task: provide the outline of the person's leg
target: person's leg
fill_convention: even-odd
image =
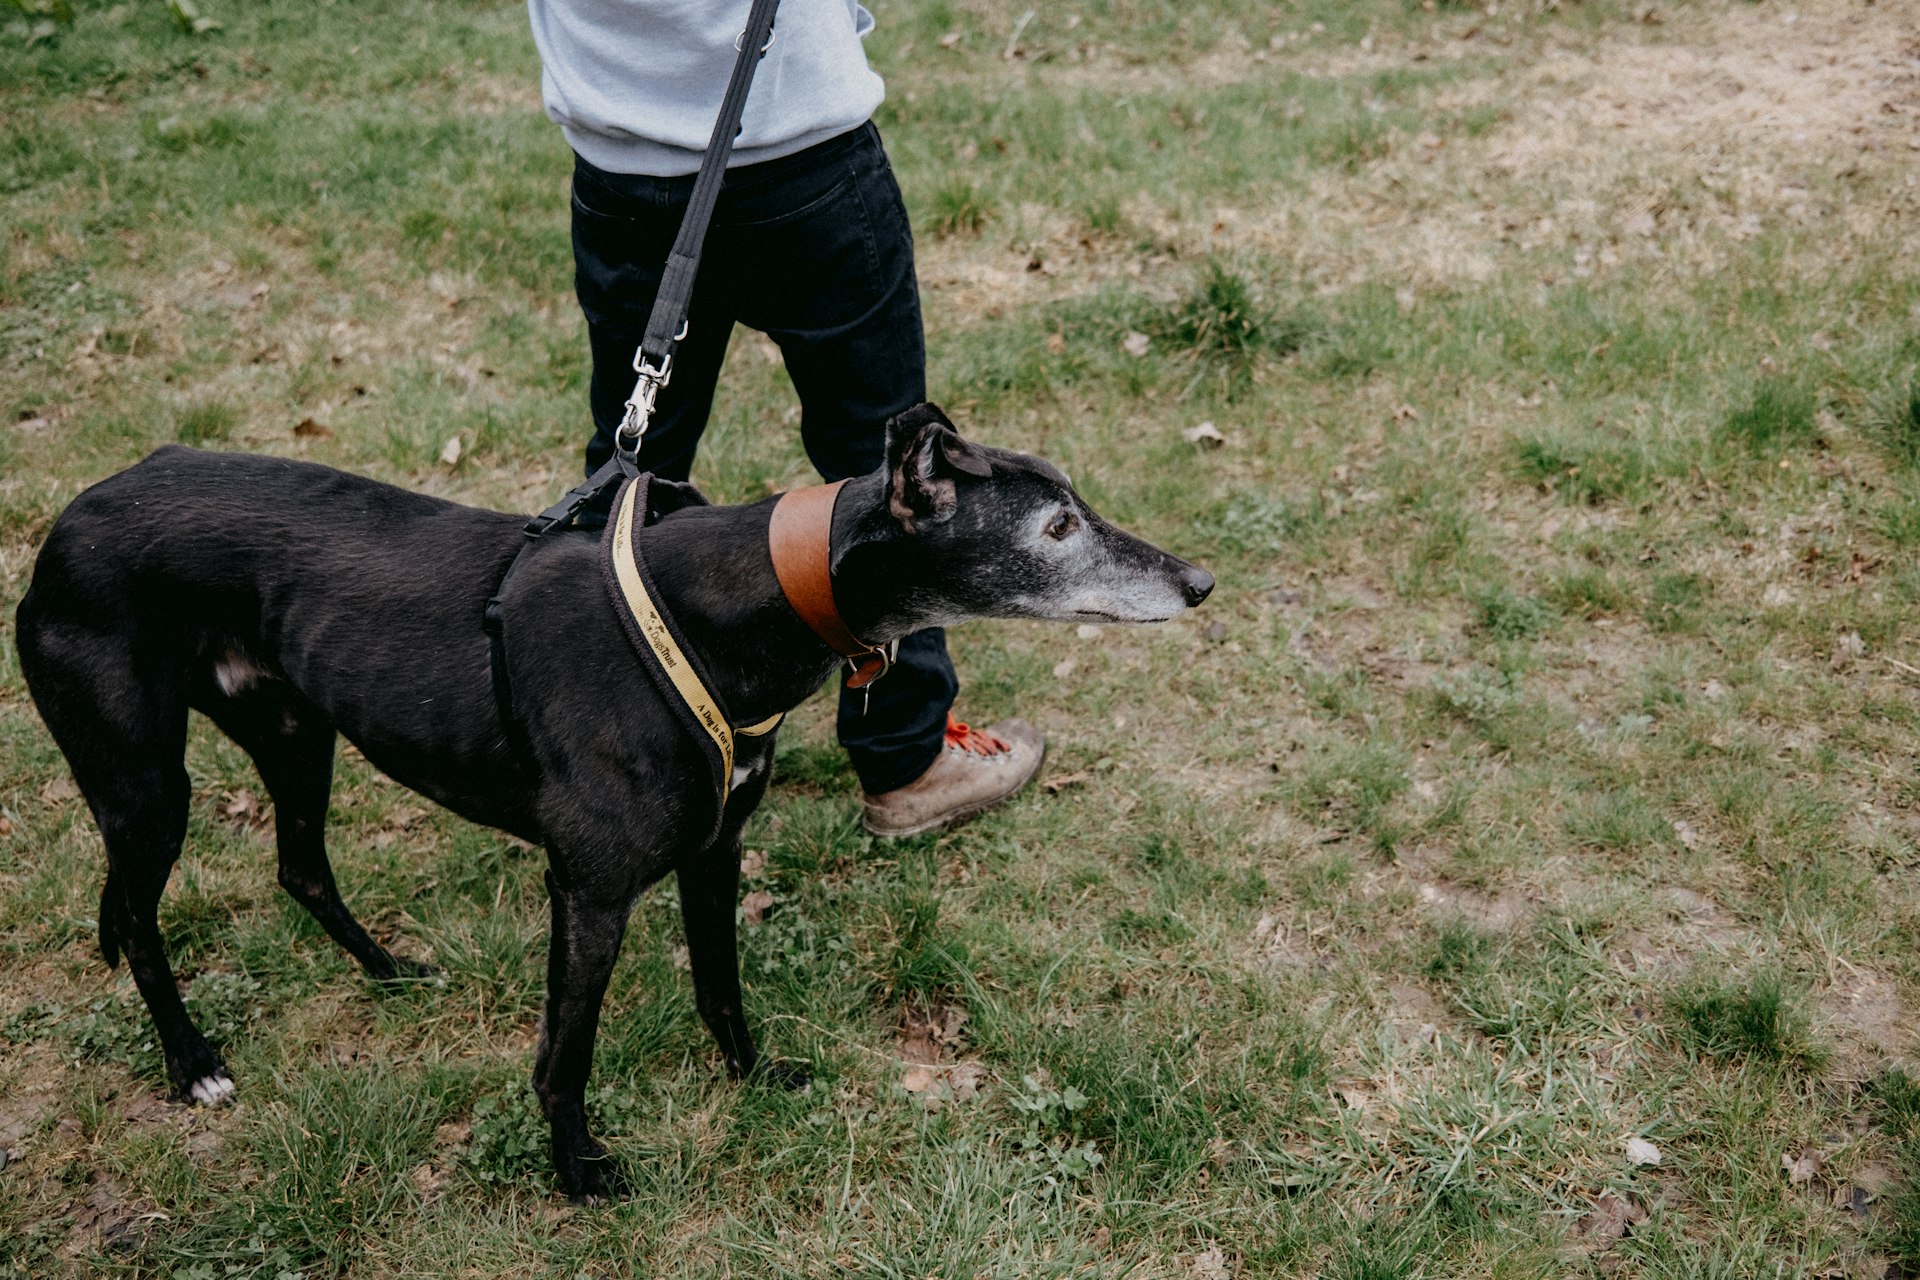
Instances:
[[[722,199],[708,248],[741,322],[767,333],[779,346],[802,405],[802,436],[809,458],[828,481],[865,474],[882,464],[885,421],[926,398],[924,339],[907,213],[875,129],[870,125],[804,153],[747,170]],[[904,639],[894,669],[866,690],[841,690],[839,736],[867,793],[895,791],[922,776],[941,753],[957,682],[941,630],[934,629]]]
[[[590,474],[611,456],[614,436],[635,383],[633,364],[691,188],[691,179],[609,174],[576,157],[572,213],[577,295],[587,321],[592,364],[590,399],[596,432],[586,449],[585,471]],[[669,381],[660,393],[640,453],[642,467],[669,479],[686,480],[709,412],[734,320],[715,291],[698,286],[690,305],[687,335],[676,350]],[[600,511],[584,514],[583,525],[605,520],[604,502]]]

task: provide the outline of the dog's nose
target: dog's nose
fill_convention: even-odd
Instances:
[[[1183,568],[1180,575],[1180,582],[1188,608],[1197,607],[1208,598],[1215,585],[1215,579],[1209,572],[1196,566],[1188,565]]]

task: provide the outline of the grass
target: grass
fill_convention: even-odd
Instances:
[[[747,886],[772,904],[741,936],[751,1020],[769,1053],[809,1063],[816,1086],[798,1097],[727,1085],[693,1008],[671,890],[642,900],[609,992],[590,1108],[637,1186],[631,1203],[586,1213],[557,1202],[528,1077],[547,933],[541,854],[440,813],[343,751],[328,830],[343,890],[375,934],[440,966],[446,987],[375,991],[275,884],[260,784],[241,752],[196,722],[190,843],[162,910],[189,1003],[234,1067],[242,1105],[204,1114],[159,1098],[160,1064],[131,982],[97,961],[98,838],[22,688],[7,609],[0,624],[0,1275],[259,1276],[1840,1276],[1920,1269],[1919,943],[1915,858],[1920,500],[1906,135],[1872,60],[1906,56],[1897,7],[1686,5],[1643,22],[1640,7],[1143,0],[1052,9],[958,1],[882,9],[869,51],[890,85],[879,119],[917,227],[934,395],[978,438],[1054,458],[1107,516],[1211,567],[1222,586],[1194,619],[1142,632],[978,625],[954,636],[969,719],[1022,713],[1050,730],[1052,783],[955,833],[886,846],[866,838],[824,698],[784,729],[772,796],[750,832]],[[570,285],[565,147],[542,114],[524,10],[499,3],[199,6],[200,34],[161,4],[33,3],[0,37],[0,597],[17,600],[48,524],[77,490],[171,440],[312,458],[481,505],[536,510],[578,467],[588,366]],[[763,340],[738,334],[696,477],[718,499],[745,500],[808,475],[789,387]],[[1769,59],[1783,43],[1833,54],[1783,80]],[[1590,1214],[1616,1200],[1643,1213],[1622,1235],[1594,1231]],[[1182,437],[1204,420],[1226,439],[1211,450]]]

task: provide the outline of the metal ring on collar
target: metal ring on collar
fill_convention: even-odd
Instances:
[[[777,32],[770,28],[766,43],[762,47],[760,52],[763,57],[773,46],[777,38]],[[737,34],[733,46],[737,53],[742,51],[743,43],[746,33],[745,29]]]

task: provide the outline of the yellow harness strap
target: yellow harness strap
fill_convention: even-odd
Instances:
[[[717,747],[722,760],[721,801],[724,806],[732,785],[735,735],[763,736],[778,727],[784,715],[778,714],[755,724],[736,729],[727,722],[718,705],[674,639],[634,564],[632,541],[636,493],[645,486],[630,483],[624,488],[614,530],[613,562],[618,585],[644,639],[686,705]]]

